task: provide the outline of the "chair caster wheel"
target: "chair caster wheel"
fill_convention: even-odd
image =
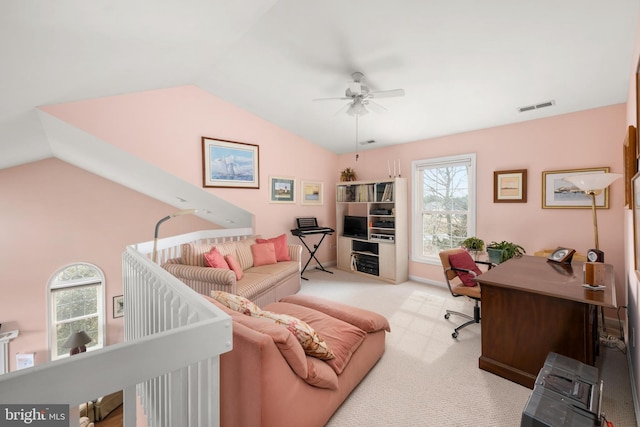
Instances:
[[[445,319],[449,319],[450,317],[450,313],[446,313],[444,316]]]
[[[452,334],[452,338],[455,338],[453,339],[457,338],[458,334],[458,332],[453,332]]]

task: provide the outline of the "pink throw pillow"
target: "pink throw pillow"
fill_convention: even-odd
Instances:
[[[470,270],[474,272],[478,275],[482,274],[481,270],[479,269],[477,265],[473,260],[468,252],[465,251],[450,255],[449,256],[449,262],[451,267],[463,269]],[[472,280],[476,277],[472,274],[460,271],[456,271],[458,276],[465,286],[472,287],[478,286],[476,281]]]
[[[278,262],[283,261],[291,261],[291,256],[290,258],[286,234],[282,234],[282,235],[272,238],[267,239],[257,238],[256,241],[258,244],[265,243],[273,243],[275,248],[276,258]]]
[[[215,268],[230,269],[228,264],[225,260],[223,255],[219,251],[217,247],[213,247],[210,252],[204,254],[205,262],[207,266]]]
[[[223,258],[227,263],[228,264],[230,269],[234,271],[236,275],[236,278],[238,281],[242,279],[244,275],[244,273],[240,265],[236,259],[233,255],[227,255]]]
[[[251,245],[251,249],[253,257],[253,262],[255,267],[265,265],[277,264],[277,259],[276,255],[275,246],[273,243],[256,243],[258,244]]]

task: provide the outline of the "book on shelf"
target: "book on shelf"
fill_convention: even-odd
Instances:
[[[381,201],[392,201],[393,199],[393,184],[389,183],[387,184],[386,184],[384,189]]]

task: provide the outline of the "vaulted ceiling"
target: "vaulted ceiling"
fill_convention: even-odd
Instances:
[[[374,139],[376,143],[359,149],[395,144],[626,102],[633,55],[640,2],[633,0],[488,0],[480,3],[474,0],[279,0],[194,0],[172,1],[142,0],[4,0],[0,7],[0,168],[50,156],[35,106],[190,84],[195,85],[292,132],[337,153],[354,152],[356,143]],[[373,100],[385,109],[359,117],[358,142],[355,138],[355,118],[342,112],[347,100],[312,101],[323,97],[343,97],[353,71],[361,71],[371,91],[403,88],[406,96]],[[550,107],[521,112],[517,108],[554,101]]]

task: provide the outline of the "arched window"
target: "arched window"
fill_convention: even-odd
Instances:
[[[51,361],[69,354],[70,349],[62,346],[71,333],[83,330],[91,337],[92,341],[86,345],[87,349],[103,347],[105,331],[104,275],[102,271],[94,265],[86,263],[75,263],[60,270],[55,273],[49,283],[49,342]]]

